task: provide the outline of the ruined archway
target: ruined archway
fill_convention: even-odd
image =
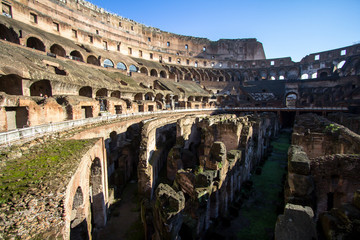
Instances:
[[[164,97],[163,94],[159,93],[157,95],[156,93],[155,100],[155,101],[159,101],[162,102]]]
[[[19,76],[15,75],[6,75],[1,77],[0,78],[0,92],[5,92],[6,94],[13,95],[23,95],[22,83],[22,79]]]
[[[87,59],[87,63],[97,66],[100,66],[100,61],[93,55],[89,55]]]
[[[80,88],[79,92],[79,96],[82,96],[92,98],[92,88],[90,86],[87,86]]]
[[[92,217],[93,229],[95,229],[100,228],[104,226],[106,221],[106,211],[104,195],[103,190],[103,177],[101,163],[99,158],[95,158],[91,166],[90,173],[90,197]]]
[[[146,67],[142,67],[140,70],[140,73],[142,73],[146,75],[148,75],[148,69]]]
[[[34,82],[30,87],[30,96],[41,96],[48,97],[52,96],[52,88],[49,80],[39,80],[41,81]]]
[[[117,69],[123,70],[127,70],[127,69],[126,65],[122,62],[118,62],[116,66]]]
[[[163,78],[167,78],[167,75],[165,71],[163,70],[161,71],[160,72],[160,77]]]
[[[89,239],[88,226],[84,211],[84,198],[82,190],[80,186],[77,189],[73,199],[71,215],[70,232],[70,240],[87,240]]]
[[[154,94],[150,92],[149,92],[145,94],[145,100],[153,100],[154,96]]]
[[[121,95],[120,91],[116,90],[118,91],[114,91],[111,93],[111,97],[118,98],[120,99]]]
[[[138,70],[138,68],[134,65],[130,65],[129,67],[129,71],[132,72],[137,72]]]
[[[11,28],[10,29],[5,26],[6,25],[0,24],[0,39],[4,40],[18,44],[20,43],[18,34]]]
[[[138,93],[134,96],[134,100],[136,101],[140,101],[143,100],[143,94],[142,93]]]
[[[151,69],[150,74],[150,76],[157,77],[158,77],[158,73],[155,69]]]
[[[73,60],[79,61],[83,62],[83,57],[81,53],[79,51],[75,50],[71,52],[70,55]]]
[[[27,39],[27,41],[26,46],[30,48],[36,49],[37,50],[46,52],[45,51],[45,46],[43,42],[37,38],[35,37],[31,37]]]
[[[114,63],[109,59],[105,59],[103,63],[103,66],[106,68],[114,68]]]
[[[101,88],[103,89],[99,89],[96,93],[96,97],[107,97],[108,95],[108,90],[105,88]]]
[[[66,57],[66,53],[65,49],[61,46],[57,44],[53,44],[50,48],[50,52],[54,54],[62,57]]]

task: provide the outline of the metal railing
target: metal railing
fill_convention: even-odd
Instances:
[[[206,108],[194,109],[176,108],[173,110],[166,110],[150,112],[142,112],[126,114],[110,115],[84,119],[63,121],[63,122],[52,123],[30,127],[22,128],[0,133],[0,145],[11,145],[13,142],[26,139],[29,140],[47,134],[72,129],[70,128],[78,127],[90,124],[98,123],[107,121],[111,121],[128,117],[137,116],[155,115],[162,114],[166,114],[180,112],[187,112],[210,111],[278,111],[287,111],[291,110],[308,111],[344,111],[348,110],[347,108],[335,107],[328,107],[322,108],[316,107],[294,108],[286,108],[264,107],[238,107],[230,108],[227,107],[223,108]]]

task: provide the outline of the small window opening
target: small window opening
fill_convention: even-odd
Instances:
[[[188,49],[188,45],[186,43],[185,48],[187,51]]]
[[[319,55],[315,55],[314,60],[319,60],[320,59],[320,55],[318,54]]]
[[[167,42],[167,46],[170,47],[170,42]]]
[[[37,15],[33,13],[30,13],[30,18],[32,22],[37,24],[38,22]]]
[[[151,37],[148,37],[148,42],[151,42]]]
[[[96,30],[96,34],[98,35],[99,34],[99,30]]]
[[[77,38],[78,37],[77,32],[77,30],[72,29],[72,34],[73,38]]]
[[[181,63],[181,59],[178,58],[177,61],[178,65],[179,64]]]
[[[131,28],[132,32],[134,29],[134,27],[132,25]]]
[[[172,60],[172,58],[170,57],[168,57],[168,62],[171,62]]]
[[[189,65],[190,62],[188,58],[186,61],[187,66],[188,65]]]
[[[270,63],[271,66],[274,66],[275,64],[274,60],[273,62],[272,60]]]
[[[342,50],[341,51],[341,56],[345,56],[346,54],[346,49]]]
[[[103,41],[103,46],[104,50],[108,50],[108,45],[106,41]]]
[[[119,27],[122,27],[122,22],[119,22]]]
[[[204,60],[203,65],[206,66],[207,64],[206,60],[205,62]]]
[[[128,50],[128,54],[131,55],[132,55],[132,48],[129,47]]]
[[[53,22],[53,30],[60,32],[59,31],[59,24],[55,22]]]
[[[121,43],[118,43],[117,46],[117,51],[120,51]]]
[[[206,47],[203,47],[203,52],[207,51],[206,50]]]
[[[150,59],[153,59],[153,53],[150,53],[149,55]]]
[[[143,57],[143,53],[142,50],[139,50],[139,57]]]
[[[93,43],[93,36],[90,36],[89,34],[88,39],[89,37],[89,42],[92,43]]]
[[[2,4],[2,14],[7,17],[12,18],[12,9],[10,5],[3,3]]]
[[[195,67],[198,67],[198,62],[195,62]]]

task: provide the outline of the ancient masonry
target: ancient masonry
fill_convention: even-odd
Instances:
[[[239,194],[254,170],[271,150],[270,142],[283,127],[293,128],[292,145],[289,150],[287,179],[284,188],[285,208],[274,227],[275,239],[353,239],[359,234],[360,204],[359,182],[360,140],[360,44],[307,55],[298,63],[288,58],[267,59],[262,44],[255,39],[221,39],[217,41],[165,32],[116,15],[83,0],[1,0],[0,39],[0,239],[100,239],[114,215],[112,211],[129,182],[137,182],[137,201],[144,239],[204,239],[207,231],[213,223],[227,216],[234,201],[239,199]]]

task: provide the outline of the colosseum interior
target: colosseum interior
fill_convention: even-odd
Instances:
[[[296,63],[289,58],[266,59],[262,44],[256,38],[217,41],[165,32],[110,13],[84,0],[1,0],[0,25],[0,239],[155,239],[302,239],[356,239],[360,232],[360,44],[309,54]]]

